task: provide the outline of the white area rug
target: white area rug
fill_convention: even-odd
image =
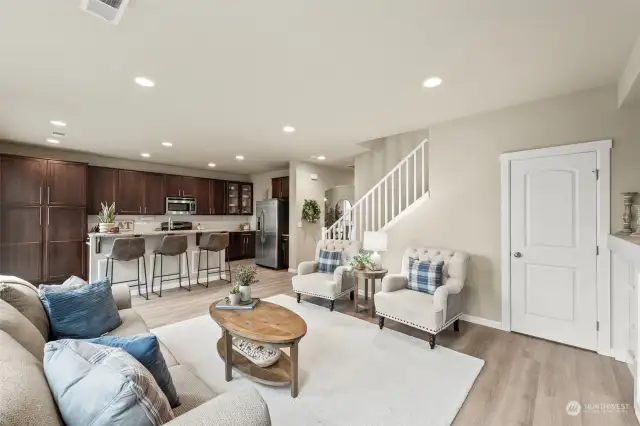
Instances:
[[[295,299],[283,294],[265,299],[286,307],[299,314],[307,323],[308,331],[299,344],[299,366],[300,392],[296,399],[291,398],[289,387],[271,387],[257,384],[233,371],[233,381],[226,383],[224,377],[224,364],[217,354],[216,343],[222,334],[219,326],[207,315],[152,330],[170,349],[181,364],[187,365],[215,391],[221,393],[231,388],[255,387],[267,402],[274,425],[429,425],[438,426],[451,424],[466,398],[484,363],[482,360],[438,346],[431,351],[427,342],[384,328],[381,332],[377,325],[309,303],[297,304]]]

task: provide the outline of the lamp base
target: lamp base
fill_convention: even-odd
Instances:
[[[381,258],[380,254],[376,251],[373,251],[375,252],[371,255],[372,267],[373,270],[380,270],[382,265],[381,264]]]

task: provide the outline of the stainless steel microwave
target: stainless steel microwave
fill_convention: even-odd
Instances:
[[[166,215],[191,215],[196,214],[196,202],[195,198],[181,197],[166,197]]]

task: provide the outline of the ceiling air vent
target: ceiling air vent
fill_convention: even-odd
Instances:
[[[131,0],[81,0],[81,9],[101,18],[115,25],[119,23],[130,1]]]

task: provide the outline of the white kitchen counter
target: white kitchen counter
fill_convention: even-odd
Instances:
[[[122,237],[145,236],[150,236],[174,234],[187,234],[208,233],[231,232],[250,232],[253,230],[225,229],[206,229],[198,230],[195,229],[191,230],[172,230],[163,231],[157,230],[138,232],[105,233],[89,233],[88,236],[93,237],[115,238]]]

